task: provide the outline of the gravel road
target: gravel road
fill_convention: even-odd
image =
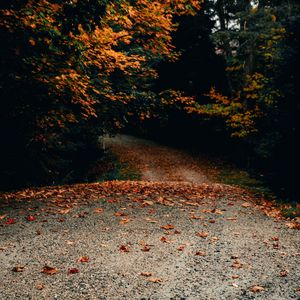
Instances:
[[[268,217],[262,211],[260,206],[239,191],[229,187],[210,183],[201,183],[160,181],[116,182],[79,185],[20,191],[14,194],[0,194],[0,299],[159,299],[216,299],[258,299],[273,300],[300,299],[300,231],[288,228],[286,221]],[[43,273],[44,266],[50,267]]]

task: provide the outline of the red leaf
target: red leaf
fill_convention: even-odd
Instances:
[[[74,274],[79,273],[79,270],[76,268],[71,268],[68,270],[68,274]]]
[[[35,221],[36,219],[36,217],[31,215],[30,215],[26,217],[26,220],[29,221]]]
[[[16,219],[10,218],[8,218],[7,221],[4,222],[5,225],[9,225],[14,224],[16,223]]]
[[[128,246],[124,245],[121,245],[119,249],[120,251],[125,252],[129,252],[129,250]]]

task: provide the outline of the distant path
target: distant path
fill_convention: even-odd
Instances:
[[[207,175],[208,171],[206,166],[200,166],[198,161],[193,157],[182,151],[147,140],[127,135],[118,135],[115,137],[106,139],[106,143],[107,147],[111,148],[114,153],[118,155],[120,160],[124,162],[130,163],[139,169],[142,174],[142,179],[146,181],[181,181],[194,183],[198,184],[211,182]]]

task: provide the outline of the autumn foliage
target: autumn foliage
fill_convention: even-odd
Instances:
[[[33,173],[47,180],[53,180],[58,176],[69,176],[83,150],[96,147],[97,136],[105,132],[113,132],[123,126],[127,116],[136,115],[142,119],[149,116],[155,97],[148,87],[157,75],[155,67],[160,60],[174,60],[178,57],[172,43],[171,35],[176,29],[173,19],[174,15],[193,14],[200,9],[201,1],[192,0],[160,1],[139,0],[135,1],[110,1],[102,0],[65,2],[52,0],[35,1],[29,0],[5,4],[0,7],[1,40],[6,41],[1,50],[1,97],[3,101],[1,112],[1,127],[5,143],[5,176],[19,173],[21,167],[23,172],[28,172],[28,168],[34,169]],[[25,155],[25,159],[20,159],[20,153]]]

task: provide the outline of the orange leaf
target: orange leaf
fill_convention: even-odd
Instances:
[[[49,266],[44,266],[42,272],[43,273],[47,274],[48,275],[53,275],[57,273],[58,271],[57,269]]]
[[[168,224],[164,226],[161,226],[161,228],[166,230],[170,230],[175,228],[174,225],[170,224]]]
[[[208,234],[207,232],[200,232],[196,233],[196,236],[200,237],[205,238],[209,235]]]
[[[85,256],[81,257],[80,257],[78,261],[81,262],[89,262],[89,257]]]

